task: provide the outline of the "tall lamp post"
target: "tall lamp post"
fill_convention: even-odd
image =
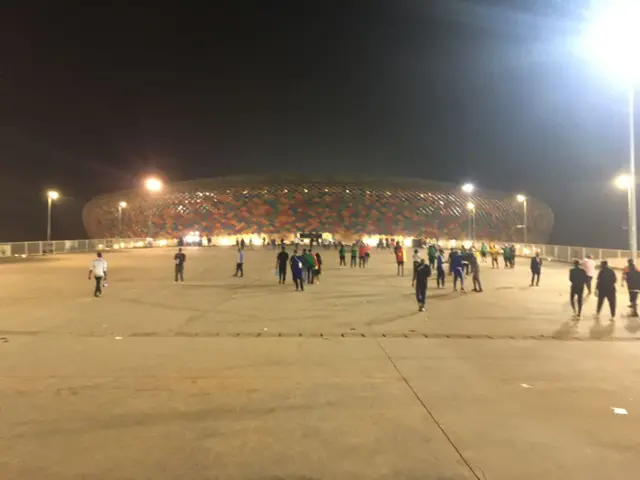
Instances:
[[[472,223],[474,219],[471,217],[475,217],[475,206],[469,201],[467,204],[467,208],[469,212],[469,236],[470,240],[473,240],[473,234],[472,230],[473,228]],[[461,188],[463,192],[469,196],[469,200],[471,200],[471,193],[475,190],[475,186],[470,183],[464,183]]]
[[[52,205],[53,201],[59,199],[59,192],[52,190],[47,192],[48,207],[47,222],[47,243],[49,244],[51,240],[51,217]],[[47,249],[49,246],[47,244]]]
[[[523,238],[525,245],[527,242],[528,217],[527,212],[527,197],[522,194],[517,194],[516,198],[518,202],[523,204],[523,222],[522,226],[523,230]]]
[[[471,241],[475,241],[475,206],[472,202],[468,202],[466,206],[469,212],[469,236]]]
[[[629,236],[629,248],[633,259],[637,258],[636,182],[635,171],[635,90],[640,79],[640,57],[637,50],[640,43],[640,29],[637,25],[640,21],[640,3],[636,0],[607,0],[598,3],[589,11],[583,34],[580,40],[581,53],[596,61],[600,71],[623,80],[627,93],[627,102],[629,149],[628,183],[626,187],[628,194]]]
[[[146,190],[152,194],[159,192],[163,186],[162,182],[158,179],[153,177],[145,180],[145,183],[144,183]],[[148,228],[148,238],[152,238],[152,220],[153,210],[150,205],[149,211]]]
[[[118,205],[118,238],[122,238],[122,210],[127,207],[127,203],[125,201],[121,201]]]
[[[632,258],[636,258],[637,249],[636,252],[633,247],[637,248],[635,229],[635,222],[633,227],[631,221],[632,210],[633,212],[633,218],[635,218],[635,197],[632,193],[632,186],[636,186],[632,176],[628,174],[623,174],[615,177],[614,183],[616,187],[627,192],[627,196],[629,219],[629,247],[631,251]],[[635,193],[635,188],[633,188],[633,189]]]

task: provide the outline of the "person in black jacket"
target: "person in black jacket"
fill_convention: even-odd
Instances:
[[[628,270],[626,276],[626,282],[628,287],[632,313],[631,312],[631,316],[638,317],[637,307],[637,303],[638,293],[640,290],[640,272],[636,268],[633,259],[628,259]]]
[[[573,311],[575,320],[579,320],[582,311],[583,301],[583,297],[585,286],[588,282],[588,277],[585,270],[580,267],[580,262],[576,259],[574,262],[574,268],[570,269],[569,279],[571,284],[570,297],[570,301]],[[576,310],[575,299],[577,296],[577,312]]]
[[[426,303],[427,297],[427,287],[428,279],[431,275],[431,269],[429,265],[425,263],[425,259],[421,259],[419,264],[416,270],[416,281],[415,285],[416,293],[416,298],[418,305],[420,311],[424,311]]]
[[[532,257],[530,269],[531,269],[531,285],[529,286],[534,286],[534,281],[535,279],[535,285],[539,287],[540,276],[541,274],[542,260],[538,251],[535,256],[536,257]]]
[[[616,307],[616,290],[615,286],[617,279],[615,272],[609,267],[607,261],[602,261],[600,271],[597,278],[596,288],[598,297],[597,306],[596,319],[598,318],[605,299],[607,299],[610,309],[612,323],[615,319]]]

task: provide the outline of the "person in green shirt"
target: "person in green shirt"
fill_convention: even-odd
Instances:
[[[430,244],[428,248],[428,255],[429,265],[431,269],[434,269],[437,255],[437,250],[435,245],[434,244]]]
[[[351,262],[350,264],[351,268],[355,268],[357,265],[358,247],[356,242],[354,242],[351,247]]]
[[[487,259],[488,247],[484,241],[481,245],[480,253],[481,253],[482,262],[485,263],[486,263]]]
[[[313,284],[314,277],[315,263],[315,258],[311,250],[304,249],[302,257],[306,280],[307,284]]]
[[[345,244],[340,243],[339,254],[339,265],[341,269],[344,265],[346,268],[346,249],[344,245]]]
[[[503,252],[504,268],[508,268],[510,264],[510,256],[511,254],[510,249],[507,245],[503,245]]]

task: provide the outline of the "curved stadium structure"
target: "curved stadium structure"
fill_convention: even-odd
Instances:
[[[465,205],[471,201],[475,206],[475,238],[515,242],[522,241],[523,208],[513,193],[479,190],[470,195],[464,194],[458,185],[412,179],[354,178],[331,177],[317,178],[273,176],[240,176],[197,180],[167,184],[162,191],[153,194],[140,190],[125,191],[97,197],[88,202],[83,211],[83,221],[88,234],[93,238],[132,237],[172,238],[188,235],[195,231],[202,235],[216,237],[217,243],[230,244],[239,236],[259,239],[263,236],[289,239],[301,232],[318,232],[337,240],[351,241],[357,238],[382,236],[463,239],[468,237],[469,213]],[[547,205],[536,199],[528,198],[528,242],[546,242],[553,226],[553,213]],[[118,205],[122,200],[128,204],[122,215],[122,232],[118,232]]]

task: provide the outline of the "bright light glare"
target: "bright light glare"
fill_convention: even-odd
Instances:
[[[145,188],[150,191],[152,192],[156,192],[161,190],[162,188],[162,183],[159,179],[155,178],[150,178],[145,181]]]
[[[48,191],[47,194],[48,198],[52,200],[55,200],[59,198],[59,193],[56,191],[50,190],[52,191]]]
[[[622,190],[626,190],[629,188],[630,184],[630,176],[626,174],[622,174],[624,175],[620,175],[615,178],[614,183],[616,187]]]
[[[466,204],[468,210],[472,210],[476,207],[475,206],[472,202],[468,202],[467,205]]]
[[[471,193],[473,192],[475,188],[473,184],[469,183],[465,183],[462,187],[463,192],[467,193]]]
[[[121,208],[123,208],[127,207],[127,203],[123,201],[122,200],[119,204],[120,209]]]
[[[600,69],[608,75],[612,75],[630,85],[640,81],[640,57],[637,52],[640,44],[640,3],[636,0],[598,0],[589,11],[580,42],[580,53],[595,61]]]
[[[516,197],[517,201],[521,203],[525,201],[526,200],[526,196],[522,194],[518,194]]]

